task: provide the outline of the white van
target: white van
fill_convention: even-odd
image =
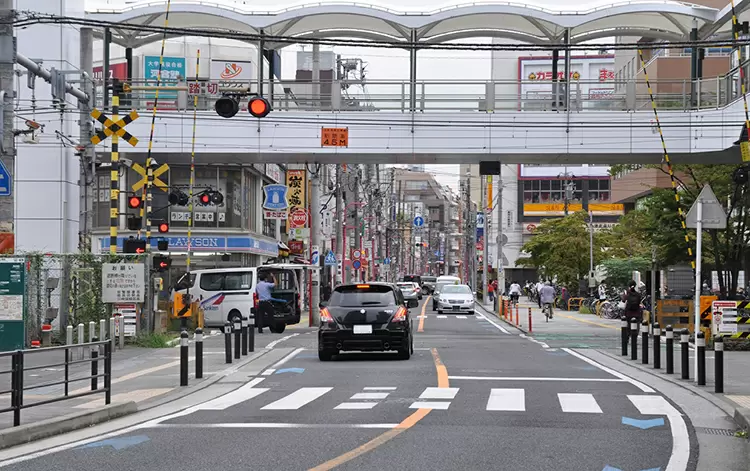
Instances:
[[[278,284],[272,293],[274,298],[283,299],[290,302],[288,309],[275,312],[269,326],[272,332],[279,333],[283,332],[286,326],[299,323],[301,314],[300,293],[295,269],[308,268],[303,265],[281,264],[272,264],[258,267],[225,268],[198,270],[191,272],[190,293],[194,299],[198,298],[204,313],[204,326],[209,327],[223,327],[226,321],[234,322],[237,318],[254,316],[258,303],[256,288],[259,277],[271,272],[275,277]],[[188,286],[187,274],[184,274],[174,286],[174,294],[183,294]]]
[[[441,290],[443,286],[450,285],[456,285],[461,284],[460,278],[453,276],[441,276],[436,279],[435,283],[435,287],[433,293],[432,309],[437,312],[438,308],[438,301]]]

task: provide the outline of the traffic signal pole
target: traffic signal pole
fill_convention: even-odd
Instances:
[[[320,177],[321,167],[319,164],[314,172],[310,172],[311,178],[311,198],[310,207],[311,247],[318,247],[318,262],[312,267],[311,274],[312,284],[310,310],[310,327],[318,326],[320,317],[319,307],[320,299],[320,274],[318,268],[320,265],[319,261],[322,251],[320,247],[322,224],[322,220],[320,206]]]

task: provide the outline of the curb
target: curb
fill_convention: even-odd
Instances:
[[[525,335],[529,333],[521,327],[514,324],[501,317],[493,310],[488,310],[483,304],[477,304],[486,314],[491,315],[498,319],[502,321],[509,326],[516,329]]]
[[[724,411],[731,416],[737,425],[745,429],[750,429],[750,409],[737,406],[727,400],[723,399],[717,395],[708,392],[682,380],[678,380],[665,374],[657,376],[656,371],[661,371],[641,366],[642,364],[634,364],[628,361],[624,361],[621,357],[606,351],[597,349],[596,351],[612,359],[635,368],[641,371],[680,387],[697,395],[707,400]]]
[[[0,449],[4,449],[42,439],[89,427],[137,412],[139,408],[134,401],[109,405],[97,410],[81,412],[6,429],[0,431]]]

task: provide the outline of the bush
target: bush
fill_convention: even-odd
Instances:
[[[134,345],[145,348],[168,348],[174,346],[169,343],[177,337],[174,335],[158,333],[149,333],[147,334],[142,334],[136,337],[133,341]]]

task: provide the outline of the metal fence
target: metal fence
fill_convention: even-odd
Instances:
[[[51,324],[53,333],[53,343],[65,344],[65,330],[68,325],[88,324],[93,321],[98,325],[101,320],[108,320],[111,315],[111,306],[102,301],[102,268],[104,263],[113,263],[129,261],[142,261],[143,256],[121,256],[86,254],[27,254],[19,256],[0,257],[0,260],[7,259],[23,260],[25,268],[25,311],[24,315],[25,327],[25,346],[31,346],[33,341],[40,340],[42,336],[42,326]],[[82,341],[75,338],[76,343]]]

